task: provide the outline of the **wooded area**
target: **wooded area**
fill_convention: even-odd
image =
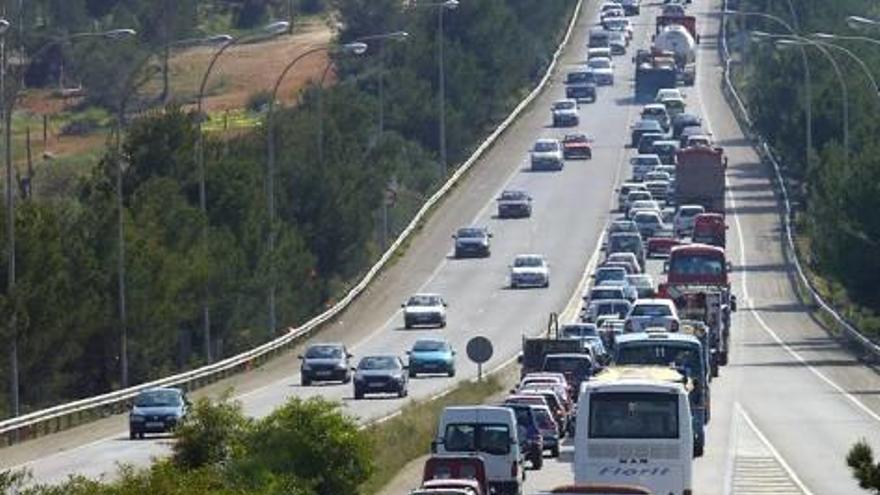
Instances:
[[[821,45],[840,67],[845,87],[841,87],[833,66],[820,50],[811,45],[805,47],[810,73],[813,148],[806,160],[806,139],[804,67],[800,47],[775,45],[772,41],[750,40],[745,32],[736,41],[747,45],[737,83],[743,88],[747,106],[758,128],[780,156],[786,173],[793,182],[799,209],[797,220],[799,240],[810,267],[824,279],[819,281],[826,294],[861,330],[880,337],[880,290],[880,217],[876,213],[880,207],[880,147],[878,142],[880,97],[858,61],[839,48]],[[774,2],[741,0],[738,10],[764,12],[780,17],[803,36],[819,33],[880,38],[880,29],[868,27],[858,30],[846,25],[847,16],[858,15],[876,18],[880,13],[875,3],[861,0]],[[880,66],[880,51],[875,44],[861,40],[810,38],[817,42],[830,43],[845,48],[865,63],[874,78],[880,76],[875,69]],[[739,25],[748,29],[780,34],[789,34],[779,23],[756,17],[740,18]],[[848,103],[849,147],[844,149],[844,102]]]
[[[276,283],[278,325],[296,325],[325,308],[376,259],[382,248],[377,224],[385,190],[391,183],[399,190],[398,229],[444,178],[438,163],[437,38],[436,9],[407,7],[401,0],[334,0],[329,7],[338,12],[343,43],[365,35],[404,30],[411,34],[406,42],[385,45],[384,128],[378,133],[378,45],[358,59],[337,59],[339,81],[330,89],[308,88],[295,108],[276,113],[277,153],[275,255],[267,249],[266,136],[261,127],[224,141],[210,134],[206,143],[207,216],[201,213],[195,152],[197,118],[183,106],[158,107],[128,124],[119,158],[111,147],[68,195],[16,198],[16,291],[0,291],[0,342],[18,341],[22,412],[67,400],[109,391],[120,386],[119,318],[117,292],[116,159],[124,159],[123,187],[130,383],[137,383],[205,363],[201,308],[203,293],[209,297],[213,359],[225,357],[275,337],[268,329],[267,290]],[[450,165],[459,162],[531,87],[549,62],[576,0],[465,1],[445,18],[447,139]],[[120,95],[120,74],[133,63],[132,53],[201,32],[211,9],[232,9],[231,17],[242,29],[283,15],[286,2],[168,0],[161,5],[177,9],[163,18],[176,20],[170,35],[154,0],[47,0],[27,2],[26,51],[40,37],[81,29],[107,29],[137,24],[139,42],[107,45],[85,43],[64,49],[89,50],[89,57],[57,56],[65,61],[65,74],[82,80],[89,102],[114,108]],[[29,75],[32,83],[55,84],[54,62],[48,59],[44,68]],[[6,352],[0,357],[0,372],[7,395],[11,363]],[[243,22],[247,9],[257,9],[259,22]],[[141,95],[144,105],[162,101],[157,95]],[[0,281],[8,280],[7,263],[0,265]],[[0,418],[9,414],[8,403],[2,402]],[[6,223],[0,220],[0,236],[6,237]],[[0,258],[9,259],[4,242]],[[207,226],[208,243],[200,241]]]

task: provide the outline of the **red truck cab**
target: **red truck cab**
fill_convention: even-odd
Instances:
[[[723,248],[726,247],[726,233],[727,227],[724,216],[719,213],[703,213],[695,216],[692,238],[693,242],[698,243],[707,244]]]
[[[699,244],[690,244],[673,248],[665,268],[667,279],[665,284],[661,284],[659,290],[661,297],[667,297],[666,290],[667,286],[686,285],[702,285],[729,288],[728,272],[729,270],[724,249],[719,247]]]
[[[485,463],[482,457],[475,455],[432,455],[425,463],[423,471],[423,483],[435,480],[474,480],[480,486],[481,494],[488,495],[488,484]]]

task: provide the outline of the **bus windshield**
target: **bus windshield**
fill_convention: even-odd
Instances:
[[[615,363],[619,365],[651,365],[684,367],[690,377],[699,379],[702,375],[703,369],[699,348],[682,343],[667,342],[663,343],[653,342],[643,343],[622,343],[618,345]]]
[[[589,400],[589,438],[596,439],[675,439],[679,437],[678,397],[674,394],[665,393],[623,392],[597,392],[591,394]]]
[[[720,276],[724,274],[725,268],[725,261],[723,256],[715,253],[703,253],[699,254],[676,254],[671,261],[669,270],[671,274],[694,276]]]

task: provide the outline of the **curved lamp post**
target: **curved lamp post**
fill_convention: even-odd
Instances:
[[[858,64],[864,74],[870,82],[875,95],[880,99],[880,87],[877,82],[866,62],[855,54],[854,52],[840,45],[835,44],[828,41],[818,41],[816,42],[828,48],[832,48],[842,52]],[[825,33],[815,33],[809,36],[818,40],[823,40],[846,39],[851,37],[840,38],[836,35]]]
[[[208,247],[208,223],[206,201],[206,176],[204,162],[204,135],[202,127],[203,117],[202,109],[205,92],[209,78],[219,58],[230,48],[241,43],[268,36],[277,36],[287,33],[290,25],[286,20],[268,24],[255,34],[239,38],[226,34],[213,36],[207,39],[222,44],[213,54],[205,71],[202,76],[196,102],[196,142],[194,150],[197,166],[199,189],[199,204],[200,210],[205,220],[202,235],[203,246]],[[202,299],[203,338],[206,361],[209,363],[213,362],[209,296],[209,288],[207,282],[203,288]]]
[[[809,62],[805,49],[801,49],[801,58],[804,72],[805,126],[806,139],[805,156],[805,163],[809,164],[810,154],[813,147],[812,118],[812,101],[811,78]],[[797,35],[796,30],[787,22],[780,17],[774,15],[761,12],[749,11],[725,10],[721,12],[725,15],[748,17],[757,17],[773,21],[784,28],[791,35]]]
[[[752,31],[752,37],[758,39],[769,39],[774,40],[776,47],[781,48],[792,46],[798,47],[809,46],[815,47],[831,64],[834,70],[841,88],[841,92],[843,107],[843,144],[845,156],[849,154],[849,111],[848,96],[845,79],[839,66],[836,60],[822,44],[812,39],[797,35],[776,35],[759,31]]]
[[[280,86],[287,75],[299,61],[313,54],[324,51],[334,51],[338,53],[360,55],[366,51],[367,45],[362,42],[354,42],[337,47],[325,45],[310,49],[293,58],[284,68],[275,82],[269,103],[266,119],[267,133],[267,176],[266,180],[267,194],[267,208],[269,224],[268,245],[270,264],[273,262],[275,241],[275,200],[274,196],[275,164],[275,152],[274,117],[275,103]],[[275,273],[270,271],[270,285],[268,297],[269,313],[269,332],[272,336],[277,328],[276,321],[276,290]]]

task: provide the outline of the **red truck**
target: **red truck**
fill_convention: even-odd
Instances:
[[[697,215],[694,219],[694,225],[692,235],[692,242],[706,244],[722,248],[726,248],[726,232],[728,228],[725,222],[725,217],[720,213],[705,213]]]
[[[724,213],[725,203],[725,170],[728,162],[721,147],[695,146],[679,150],[676,154],[676,187],[675,198],[678,205],[691,204],[703,205],[707,212]]]

